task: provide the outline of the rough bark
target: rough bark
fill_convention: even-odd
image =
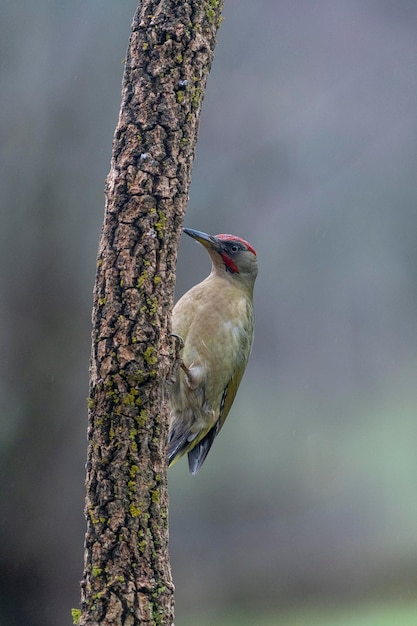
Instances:
[[[105,217],[99,248],[96,282],[94,293],[92,351],[90,376],[87,476],[85,562],[82,589],[81,613],[75,616],[81,625],[171,625],[173,621],[173,590],[168,553],[166,454],[168,413],[164,397],[165,382],[171,367],[170,319],[172,310],[177,246],[187,199],[201,104],[213,54],[222,7],[222,1],[148,1],[140,3],[134,18],[123,80],[121,109],[113,145],[111,168],[107,179]]]

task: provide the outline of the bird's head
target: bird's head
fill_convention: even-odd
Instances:
[[[214,236],[193,229],[183,228],[184,232],[203,245],[207,250],[211,258],[213,265],[213,272],[220,275],[225,274],[247,283],[253,285],[258,272],[256,253],[254,249],[248,242],[241,238],[230,234],[221,234]]]

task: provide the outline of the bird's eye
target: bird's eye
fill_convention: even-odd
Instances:
[[[233,253],[235,253],[239,252],[239,247],[236,243],[235,245],[231,246],[230,251]]]

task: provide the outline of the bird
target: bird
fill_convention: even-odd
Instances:
[[[170,466],[187,453],[190,474],[195,475],[200,469],[230,410],[243,375],[252,349],[254,330],[253,292],[258,269],[256,252],[252,246],[242,238],[229,234],[219,234],[215,236],[185,227],[182,231],[205,247],[212,261],[211,272],[207,278],[187,291],[174,306],[172,317],[172,333],[178,342],[178,356],[170,391],[170,418],[168,442],[168,461]]]

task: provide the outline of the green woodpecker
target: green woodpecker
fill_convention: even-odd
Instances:
[[[214,236],[191,229],[184,229],[185,233],[203,245],[211,257],[212,267],[210,275],[202,282],[192,288],[178,301],[173,310],[172,329],[181,346],[180,356],[170,393],[171,410],[168,454],[170,466],[187,452],[190,474],[196,474],[203,463],[230,410],[245,369],[252,348],[254,325],[253,302],[253,292],[257,271],[256,252],[248,242],[236,236],[225,234]]]

